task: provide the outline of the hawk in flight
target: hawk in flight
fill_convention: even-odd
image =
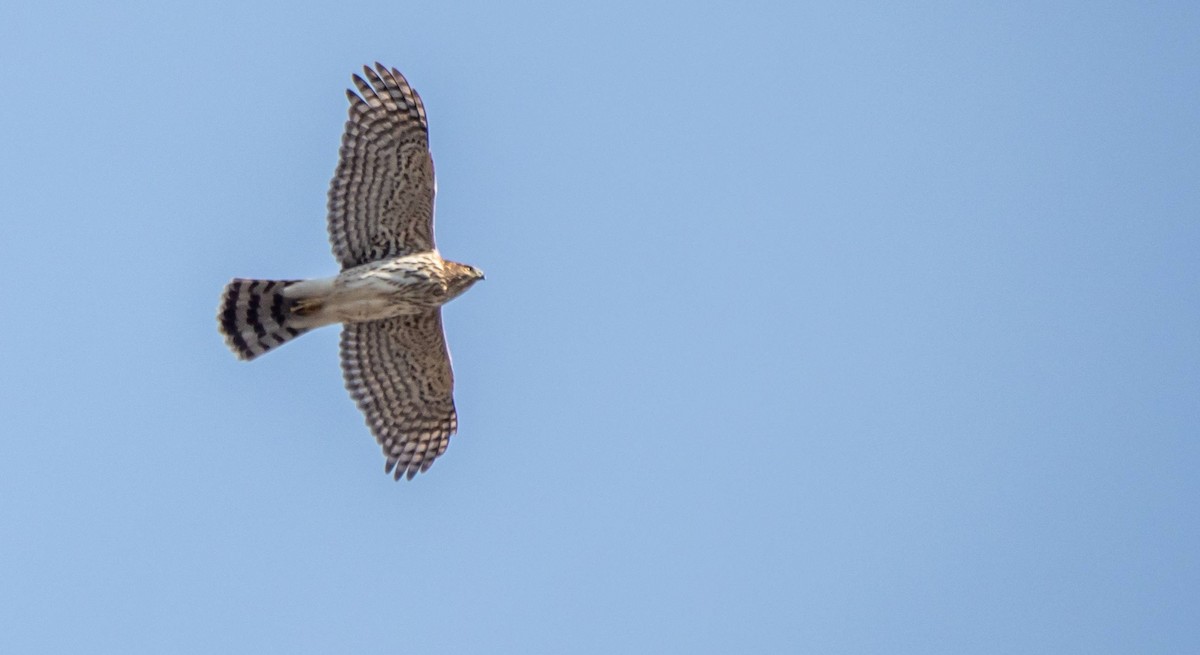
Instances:
[[[397,479],[426,471],[445,450],[458,425],[452,395],[453,373],[441,321],[441,306],[461,294],[484,276],[478,268],[443,259],[434,245],[433,228],[435,182],[424,103],[397,69],[377,65],[364,68],[364,76],[353,75],[354,90],[347,90],[350,105],[337,166],[328,195],[328,230],[333,252],[342,270],[334,277],[304,280],[233,279],[224,290],[217,317],[224,339],[239,359],[250,360],[314,328],[341,322],[340,352],[346,387],[362,412],[387,461],[385,470]]]

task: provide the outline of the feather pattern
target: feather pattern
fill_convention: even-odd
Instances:
[[[450,438],[457,431],[457,419],[453,398],[453,375],[442,326],[440,308],[421,313],[368,322],[344,324],[341,338],[341,361],[347,389],[364,415],[368,426],[380,445],[387,460],[386,470],[398,480],[402,476],[412,477],[427,470],[446,449]]]
[[[434,249],[433,220],[435,185],[434,169],[428,142],[428,127],[423,102],[399,71],[376,63],[375,68],[364,67],[364,76],[354,75],[353,80],[356,91],[347,90],[350,106],[341,146],[339,162],[331,182],[328,199],[328,227],[333,254],[344,269],[375,261]]]

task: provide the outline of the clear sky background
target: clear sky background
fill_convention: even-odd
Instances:
[[[1200,653],[1200,10],[1194,2],[816,3],[478,2],[16,3],[0,6],[0,412],[0,653]],[[444,312],[456,366],[460,433],[427,475],[396,484],[341,382],[334,328],[311,334],[249,365],[235,361],[215,329],[219,291],[231,276],[294,277],[333,274],[323,215],[353,71],[375,59],[400,68],[426,100],[439,179],[438,240],[444,255],[482,267],[488,277]]]

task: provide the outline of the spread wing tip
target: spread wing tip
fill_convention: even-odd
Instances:
[[[404,466],[398,466],[399,459],[388,457],[385,466],[385,474],[392,475],[393,479],[397,481],[404,477],[408,480],[412,480],[418,473],[427,471],[432,464],[432,460],[422,465],[418,462],[414,462]]]

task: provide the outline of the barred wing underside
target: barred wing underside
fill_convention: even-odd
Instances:
[[[350,106],[340,151],[339,162],[330,186],[328,202],[328,229],[334,256],[344,269],[366,263],[434,249],[433,214],[435,183],[433,163],[428,146],[428,127],[423,102],[398,70],[376,63],[375,69],[364,67],[365,78],[356,75],[352,78],[359,93],[347,90]]]
[[[380,444],[387,459],[387,472],[393,472],[396,479],[405,474],[410,480],[416,473],[426,471],[446,449],[450,438],[457,430],[457,419],[452,397],[453,375],[442,328],[440,308],[424,313],[362,323],[344,324],[341,340],[341,360],[347,388],[366,418],[367,424]]]

